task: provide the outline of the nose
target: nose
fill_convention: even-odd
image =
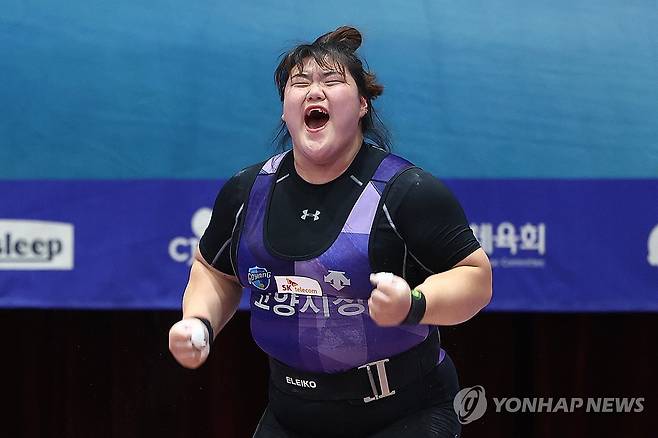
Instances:
[[[307,101],[314,101],[323,100],[325,97],[324,92],[321,86],[315,82],[313,82],[309,87],[309,89],[306,97]]]

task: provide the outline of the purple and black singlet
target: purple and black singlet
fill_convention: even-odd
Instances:
[[[391,153],[381,162],[371,180],[363,182],[363,189],[336,238],[321,255],[305,260],[286,260],[272,255],[266,248],[264,236],[266,211],[277,176],[278,167],[285,154],[280,154],[267,161],[256,178],[247,203],[237,249],[237,264],[238,276],[242,285],[251,289],[251,328],[255,341],[267,354],[292,367],[305,371],[333,373],[346,370],[405,351],[423,341],[429,332],[428,327],[423,325],[386,328],[377,326],[368,315],[367,300],[373,288],[368,275],[373,271],[369,261],[368,245],[375,215],[386,185],[393,177],[413,165]]]

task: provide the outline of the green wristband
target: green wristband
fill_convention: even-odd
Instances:
[[[416,325],[420,323],[424,316],[426,311],[426,300],[424,295],[422,291],[418,288],[414,288],[411,292],[411,304],[408,315],[402,323],[402,324],[407,325]]]

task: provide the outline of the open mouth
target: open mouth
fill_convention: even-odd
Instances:
[[[321,108],[312,108],[307,111],[304,118],[305,124],[308,129],[312,131],[317,131],[322,129],[329,121],[330,117],[327,111]]]

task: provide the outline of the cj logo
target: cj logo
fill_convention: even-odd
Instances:
[[[650,265],[658,267],[658,225],[656,225],[651,232],[649,236],[647,246],[648,244],[648,254],[647,258]]]
[[[194,258],[194,252],[201,237],[210,222],[212,210],[204,207],[196,211],[193,216],[191,222],[191,229],[195,236],[193,237],[176,237],[169,242],[168,251],[171,258],[177,262],[191,265]]]
[[[300,216],[302,220],[306,220],[309,217],[313,217],[314,222],[315,221],[319,220],[320,212],[319,210],[316,210],[314,214],[310,214],[308,213],[308,209],[305,209],[301,212],[304,213]]]
[[[478,386],[464,388],[457,393],[453,402],[453,407],[461,424],[468,424],[482,417],[487,409],[487,401],[485,395],[485,391],[483,387],[478,385]]]

